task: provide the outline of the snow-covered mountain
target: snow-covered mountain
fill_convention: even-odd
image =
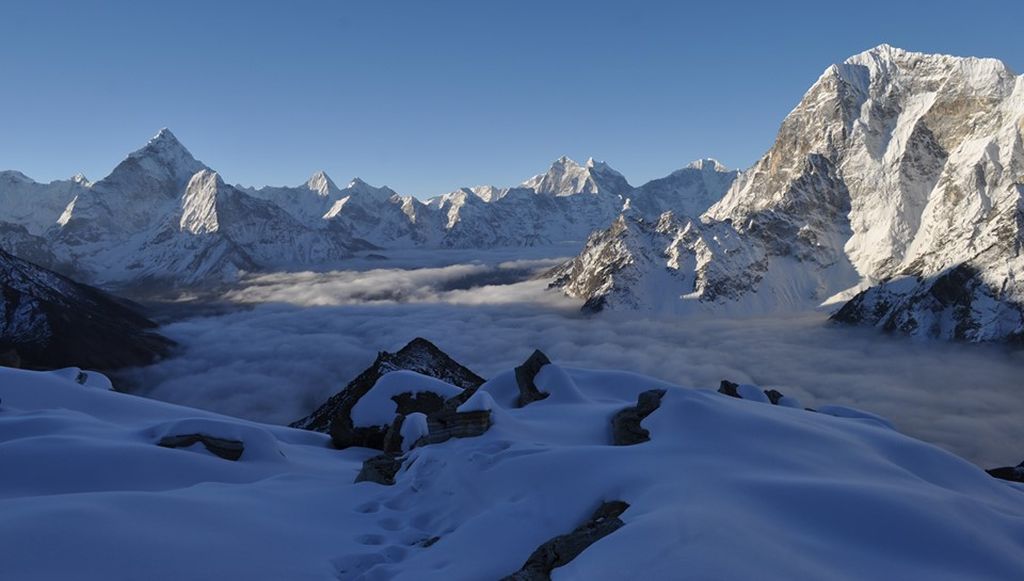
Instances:
[[[677,215],[696,217],[701,215],[722,198],[737,178],[740,172],[729,169],[716,160],[709,158],[695,161],[663,178],[652,180],[635,189],[629,196],[629,208],[640,215],[653,220],[665,212],[672,212]]]
[[[699,223],[614,228],[597,237],[576,261],[562,270],[558,281],[569,293],[611,306],[632,304],[614,297],[649,295],[651,291],[632,288],[634,279],[655,277],[654,271],[670,270],[675,281],[657,293],[673,302],[685,296],[687,308],[784,310],[811,307],[866,291],[839,317],[844,321],[869,323],[912,334],[971,340],[998,340],[1020,335],[1024,328],[1021,244],[1024,186],[1024,79],[997,60],[914,53],[882,45],[828,68],[783,123],[773,146],[752,169],[743,172],[721,201],[709,208]],[[635,232],[654,248],[647,266],[637,264],[620,252],[609,252],[611,238]],[[627,270],[651,269],[643,278]]]
[[[348,255],[355,245],[343,235],[311,229],[276,204],[252,196],[224,183],[216,173],[194,158],[169,130],[163,129],[144,147],[128,156],[109,176],[78,193],[67,205],[57,224],[46,233],[61,269],[93,283],[136,284],[148,281],[165,281],[187,285],[214,283],[235,277],[239,271],[283,268],[335,262]]]
[[[70,201],[90,187],[90,183],[83,175],[77,175],[67,180],[59,180],[44,184],[36,182],[19,171],[8,170],[0,172],[0,223],[8,223],[20,225],[33,235],[41,235],[49,228],[56,224]]]
[[[9,363],[13,360],[28,368],[56,368],[74,366],[108,369],[147,364],[168,352],[171,342],[153,332],[156,325],[145,318],[133,307],[111,296],[20,259],[0,250],[0,354]]]
[[[724,384],[720,391],[689,389],[635,374],[566,368],[550,363],[499,373],[467,397],[460,387],[405,370],[383,374],[350,410],[355,423],[387,423],[392,453],[357,446],[336,450],[326,434],[251,422],[102,389],[102,376],[74,371],[47,373],[0,368],[0,441],[5,473],[0,482],[0,543],[5,577],[16,579],[416,579],[676,579],[681,575],[703,579],[1015,579],[1024,567],[1024,485],[1001,479],[939,448],[901,434],[882,418],[836,405],[805,411],[795,399],[751,385]],[[463,403],[435,415],[400,410],[427,397]],[[521,406],[523,382],[529,382],[541,397]]]
[[[718,164],[697,162],[664,178],[633,188],[623,176],[605,163],[590,159],[582,165],[566,157],[561,157],[554,162],[546,173],[537,175],[514,188],[503,189],[491,187],[466,188],[429,200],[428,205],[442,214],[443,246],[465,248],[496,246],[535,246],[584,241],[595,230],[603,228],[624,211],[650,217],[668,211],[694,216],[722,196],[737,174]]]

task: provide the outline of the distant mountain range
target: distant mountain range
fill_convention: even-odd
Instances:
[[[19,172],[0,172],[0,242],[6,249],[95,284],[123,286],[159,282],[185,286],[233,280],[239,272],[334,265],[362,250],[403,247],[471,248],[544,245],[586,239],[590,232],[608,224],[623,211],[651,217],[665,211],[702,212],[723,194],[737,174],[710,160],[703,160],[666,177],[636,189],[606,164],[589,160],[584,166],[564,157],[555,161],[549,170],[514,188],[481,187],[466,188],[424,201],[355,179],[342,188],[321,170],[300,186],[251,188],[230,185],[186,149],[169,130],[163,129],[142,148],[132,153],[105,178],[92,184],[82,176],[39,185]]]
[[[784,121],[773,145],[751,169],[739,173],[707,158],[637,188],[605,163],[558,158],[547,171],[510,188],[487,186],[465,188],[424,201],[356,179],[341,188],[321,171],[300,186],[251,188],[228,185],[165,129],[96,183],[81,177],[41,185],[14,171],[0,172],[0,249],[94,284],[109,286],[215,284],[233,280],[240,272],[335,267],[359,251],[415,247],[478,249],[579,243],[582,252],[556,272],[551,285],[585,301],[587,310],[624,309],[652,312],[782,312],[844,305],[835,319],[914,335],[973,341],[1020,340],[1024,335],[1024,208],[1024,81],[999,60],[913,53],[882,45],[828,68]]]

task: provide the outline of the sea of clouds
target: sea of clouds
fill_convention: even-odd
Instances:
[[[857,407],[889,418],[902,431],[945,448],[983,466],[1015,464],[1024,458],[1024,388],[1019,380],[1024,354],[999,347],[916,341],[828,323],[826,313],[750,318],[712,316],[654,317],[626,313],[580,314],[580,302],[547,289],[547,281],[537,276],[559,262],[551,258],[486,264],[481,262],[419,268],[382,268],[324,273],[288,273],[252,277],[222,296],[215,306],[188,304],[177,307],[161,331],[181,345],[174,356],[157,364],[129,372],[121,379],[142,395],[261,421],[286,424],[306,415],[371,364],[379,350],[395,351],[416,336],[423,336],[484,377],[518,365],[537,347],[564,366],[630,370],[690,387],[716,388],[722,379],[753,383],[801,398],[805,405],[839,404]]]

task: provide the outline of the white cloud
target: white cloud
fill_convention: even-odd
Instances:
[[[517,365],[538,347],[562,365],[630,370],[688,386],[715,388],[721,379],[755,383],[801,398],[809,406],[831,403],[855,406],[890,418],[902,431],[938,444],[984,466],[1014,464],[1024,458],[1024,397],[1018,381],[1024,354],[997,347],[920,342],[827,323],[822,313],[774,318],[673,317],[649,318],[624,314],[580,315],[577,303],[545,289],[546,282],[529,276],[552,261],[494,265],[470,264],[412,270],[382,269],[363,272],[307,273],[260,276],[226,297],[250,306],[221,315],[186,319],[166,326],[164,332],[183,345],[179,356],[130,374],[130,379],[152,397],[265,421],[287,423],[304,415],[341,388],[372,362],[378,350],[396,350],[415,336],[427,337],[459,361],[486,377]]]

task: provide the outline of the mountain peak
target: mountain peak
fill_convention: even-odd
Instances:
[[[208,168],[194,158],[187,148],[183,145],[169,129],[163,128],[148,141],[146,145],[130,154],[127,159],[136,161],[148,171],[153,173],[172,176],[183,185],[197,172]],[[113,171],[118,173],[120,166]]]
[[[571,158],[565,155],[564,154],[551,163],[551,169],[573,169],[582,167],[580,164]]]
[[[713,158],[703,158],[694,161],[687,165],[687,168],[705,171],[726,172],[730,171],[729,168],[722,164],[717,160]]]
[[[325,171],[321,170],[313,174],[306,183],[306,187],[322,196],[326,196],[338,191],[337,187]]]
[[[586,165],[581,165],[567,156],[560,156],[544,174],[540,174],[522,183],[521,187],[530,189],[537,193],[552,194],[556,196],[568,196],[582,193],[595,194],[599,193],[620,194],[628,191],[630,187],[622,175],[603,162],[598,162],[591,158],[587,160]]]
[[[22,172],[17,170],[4,170],[0,172],[0,178],[4,178],[10,182],[21,183],[34,183],[34,181]]]

